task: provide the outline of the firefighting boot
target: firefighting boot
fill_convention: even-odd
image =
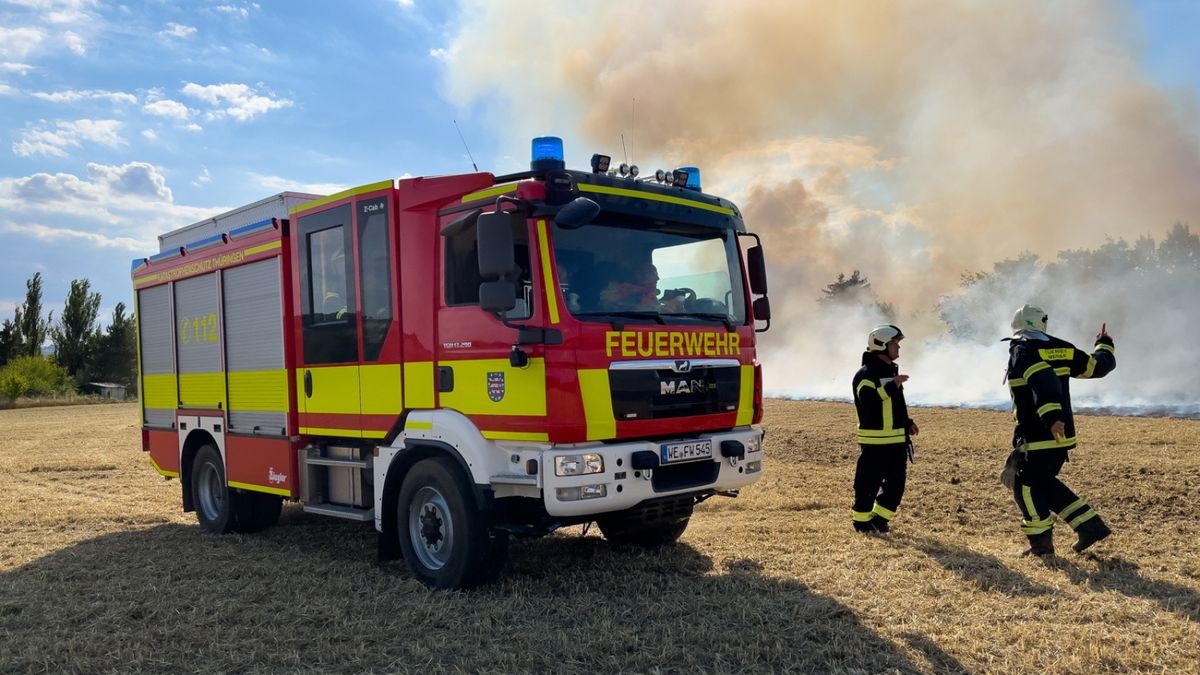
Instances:
[[[854,521],[853,524],[855,531],[864,534],[876,533],[876,530],[870,522],[866,522]]]
[[[1078,537],[1077,541],[1073,546],[1073,550],[1078,553],[1082,552],[1089,547],[1109,536],[1112,532],[1099,516],[1096,516],[1079,525],[1076,531]]]
[[[877,515],[875,515],[869,523],[877,532],[887,534],[890,529],[889,521]]]
[[[1029,556],[1034,555],[1038,556],[1051,555],[1055,554],[1053,543],[1053,530],[1046,530],[1048,531],[1035,535],[1027,535],[1030,544],[1030,548],[1023,552],[1021,556]]]

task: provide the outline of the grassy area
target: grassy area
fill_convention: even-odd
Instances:
[[[854,535],[848,518],[854,462],[853,411],[846,404],[770,401],[767,410],[769,464],[764,479],[736,500],[714,499],[702,505],[679,546],[659,552],[613,550],[595,532],[576,527],[541,540],[516,542],[501,583],[474,593],[431,592],[408,578],[404,566],[375,566],[373,527],[316,517],[287,506],[279,525],[259,535],[205,536],[179,509],[179,484],[158,478],[139,449],[136,405],[0,410],[0,671],[170,670],[175,671],[588,671],[1085,672],[1133,670],[1200,671],[1200,521],[1192,513],[1200,498],[1199,421],[1085,416],[1077,422],[1082,443],[1063,475],[1117,530],[1090,555],[1070,555],[1067,528],[1059,527],[1060,559],[1022,559],[1017,509],[996,479],[1011,432],[1007,413],[926,409],[915,410],[922,432],[907,494],[890,537]]]

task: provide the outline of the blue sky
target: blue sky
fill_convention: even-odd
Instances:
[[[420,0],[362,0],[351,2],[243,2],[231,0],[114,3],[101,0],[0,0],[0,252],[0,319],[9,318],[24,296],[24,281],[39,270],[44,278],[46,308],[57,310],[72,278],[88,278],[103,296],[102,317],[119,301],[129,302],[128,260],[155,251],[155,235],[287,189],[323,193],[392,177],[454,173],[471,169],[451,120],[456,118],[480,168],[501,173],[524,168],[520,149],[534,130],[556,131],[568,139],[569,156],[584,157],[593,149],[571,141],[598,134],[572,113],[587,103],[578,96],[543,102],[543,107],[560,106],[555,116],[521,115],[511,98],[462,92],[481,77],[517,82],[524,72],[540,73],[548,54],[527,48],[505,54],[504,40],[492,35],[486,49],[462,59],[474,36],[506,31],[518,41],[555,27],[554,17],[505,22],[503,12]],[[1200,8],[1189,2],[1154,2],[1130,6],[1135,59],[1146,80],[1187,93],[1175,100],[1195,103],[1200,66]],[[887,141],[840,134],[835,139],[787,146],[810,157],[842,148],[872,156],[872,170],[904,164],[872,154]],[[514,11],[542,15],[560,11],[554,4],[517,2]],[[878,186],[874,193],[905,201],[904,180]],[[808,185],[834,184],[837,176],[813,174]],[[619,154],[618,134],[611,132],[605,149]],[[508,128],[521,132],[519,142],[501,133]],[[527,100],[548,94],[529,86]],[[646,111],[667,120],[671,113]],[[628,96],[615,103],[624,111]]]

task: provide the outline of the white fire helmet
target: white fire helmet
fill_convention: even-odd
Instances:
[[[1040,308],[1029,304],[1025,304],[1021,308],[1017,310],[1013,317],[1011,326],[1014,332],[1018,332],[1026,330],[1046,331],[1048,318],[1046,312]]]
[[[878,352],[886,351],[886,346],[888,342],[894,339],[898,341],[904,339],[904,335],[900,329],[894,325],[878,325],[869,333],[867,351]]]

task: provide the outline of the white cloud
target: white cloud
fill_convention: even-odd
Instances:
[[[314,194],[329,195],[348,189],[347,185],[324,183],[301,183],[276,176],[265,175],[252,172],[248,172],[249,177],[268,190],[274,192],[293,191]]]
[[[25,75],[33,69],[31,65],[13,62],[0,62],[0,72],[9,73],[14,73],[20,75]],[[0,30],[4,30],[1,27]]]
[[[201,85],[189,81],[180,92],[215,107],[207,113],[210,120],[228,116],[242,123],[271,110],[292,106],[293,102],[289,99],[273,98],[260,94],[246,84],[236,83],[227,83],[215,85]]]
[[[152,129],[145,129],[140,133],[143,137],[152,142],[156,142],[158,140],[158,136],[156,132]]]
[[[399,6],[405,8],[410,8],[414,6],[414,0],[393,0],[394,3]]]
[[[0,96],[9,95],[14,95],[18,92],[10,86],[4,83],[0,83]]]
[[[198,133],[203,131],[203,128],[198,124],[193,122],[189,124],[184,127],[185,130],[191,132]]]
[[[0,58],[9,58],[22,59],[32,51],[43,41],[46,36],[45,32],[39,28],[29,27],[7,28],[0,25]]]
[[[163,99],[148,103],[143,106],[143,110],[149,114],[161,117],[185,121],[190,118],[191,111],[183,104],[170,99]]]
[[[211,176],[206,166],[202,166],[202,174],[192,181],[192,186],[201,187],[211,182]]]
[[[102,90],[66,90],[57,92],[31,92],[29,96],[52,103],[73,103],[84,100],[107,100],[114,103],[136,104],[138,99],[135,95],[124,92],[118,92]]]
[[[53,227],[36,223],[22,224],[11,222],[7,222],[0,226],[0,231],[26,235],[32,238],[45,242],[80,241],[104,248],[114,248],[143,253],[153,248],[155,240],[126,237],[112,237],[94,232],[61,227]]]
[[[67,149],[81,147],[84,142],[88,142],[114,148],[126,143],[118,132],[123,123],[116,120],[96,120],[82,119],[71,122],[58,120],[53,130],[44,127],[25,130],[18,141],[12,145],[13,154],[24,157],[30,157],[38,154],[61,157],[67,157]]]
[[[172,37],[184,39],[190,37],[196,33],[197,28],[173,22],[168,22],[166,28],[158,33],[160,36]]]
[[[428,53],[432,57],[436,59],[446,59],[451,53],[449,49],[443,48],[431,48]]]
[[[87,19],[88,15],[85,10],[97,5],[96,0],[8,0],[8,4],[19,6],[34,10],[47,22],[56,24],[73,23]]]
[[[240,18],[248,18],[250,12],[247,7],[238,7],[230,5],[218,5],[215,9],[219,12],[242,17]],[[253,7],[258,8],[257,4]]]
[[[83,38],[73,31],[66,31],[63,35],[63,41],[72,52],[81,56],[86,54],[86,44]]]

